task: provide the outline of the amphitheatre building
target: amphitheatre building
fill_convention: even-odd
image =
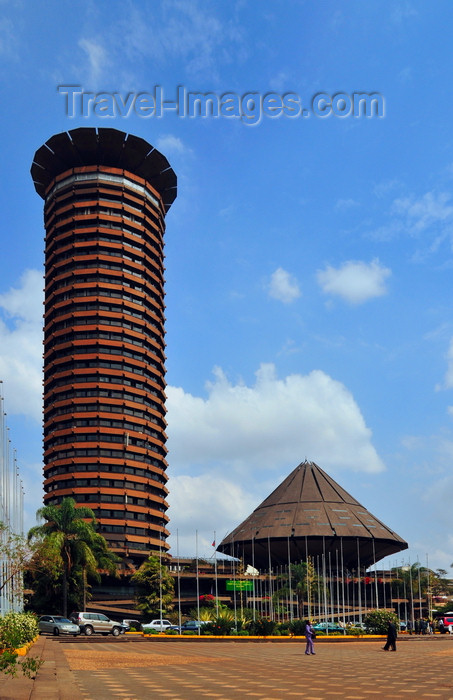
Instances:
[[[273,492],[240,524],[219,544],[218,551],[238,558],[258,569],[265,569],[313,558],[329,559],[331,568],[338,570],[364,570],[385,557],[406,549],[408,545],[402,538],[371,513],[315,463],[306,461],[295,468]]]

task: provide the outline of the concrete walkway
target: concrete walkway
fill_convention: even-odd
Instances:
[[[255,642],[225,642],[213,640],[201,643],[192,639],[158,641],[139,637],[63,639],[41,636],[28,653],[43,658],[44,662],[34,681],[23,679],[0,679],[0,700],[102,700],[155,698],[167,700],[209,698],[249,698],[265,700],[276,700],[282,698],[306,698],[312,700],[346,698],[353,700],[368,698],[418,699],[453,698],[453,637],[437,635],[433,637],[407,637],[399,639],[396,653],[383,652],[383,640],[338,642],[318,641],[315,646],[316,656],[305,656],[303,641]]]

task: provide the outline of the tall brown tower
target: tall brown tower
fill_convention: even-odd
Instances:
[[[58,504],[65,497],[72,496],[79,505],[91,506],[111,547],[125,559],[137,564],[153,551],[167,551],[167,521],[165,388],[163,240],[166,214],[176,196],[176,177],[166,158],[144,140],[113,129],[80,128],[53,136],[35,154],[31,172],[37,193],[44,199],[45,249],[44,400],[44,504]]]

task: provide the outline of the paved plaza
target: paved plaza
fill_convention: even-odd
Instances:
[[[72,639],[40,637],[30,651],[31,655],[43,657],[44,663],[34,681],[20,679],[0,680],[0,700],[128,700],[150,698],[170,700],[207,698],[220,699],[243,698],[270,700],[285,698],[306,698],[312,700],[344,698],[359,700],[363,698],[453,698],[453,637],[437,635],[433,637],[410,637],[399,640],[396,653],[382,651],[383,640],[363,641],[316,642],[316,656],[305,656],[303,641],[255,642],[233,642],[190,640],[158,640],[139,637]]]

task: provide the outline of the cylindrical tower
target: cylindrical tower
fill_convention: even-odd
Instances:
[[[165,157],[144,140],[113,129],[80,128],[54,136],[36,152],[31,172],[37,193],[44,199],[45,249],[44,384],[44,504],[58,504],[66,495],[93,509],[103,534],[112,549],[132,564],[138,564],[153,551],[167,552],[166,456],[163,240],[166,214],[176,196],[176,177]]]

